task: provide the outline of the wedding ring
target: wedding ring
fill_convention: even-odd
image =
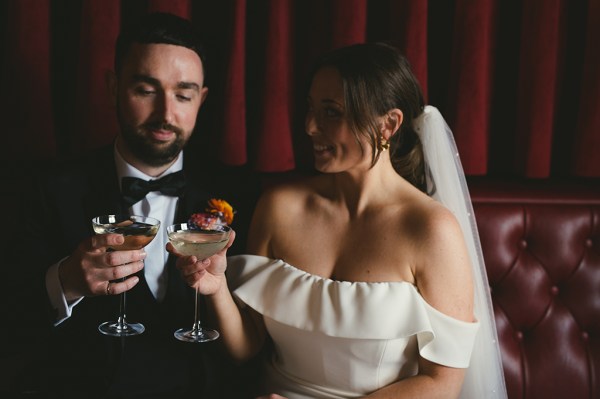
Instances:
[[[109,281],[107,282],[106,291],[106,295],[111,295],[110,290],[111,282]]]

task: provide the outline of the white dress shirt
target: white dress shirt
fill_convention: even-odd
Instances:
[[[145,247],[147,254],[144,264],[144,275],[151,292],[158,301],[162,301],[166,293],[167,281],[167,272],[165,267],[167,262],[168,256],[165,246],[168,240],[166,232],[166,227],[174,223],[175,214],[178,198],[155,191],[148,193],[144,199],[132,205],[128,210],[131,215],[149,216],[161,220],[161,226],[154,240]],[[84,297],[71,302],[67,302],[59,278],[58,270],[61,264],[66,258],[50,267],[46,275],[46,287],[52,305],[57,311],[56,326],[71,316],[72,310]],[[183,168],[183,153],[180,153],[175,163],[159,176],[154,177],[146,175],[125,161],[115,147],[114,152],[117,175],[120,184],[122,177],[129,176],[147,180],[154,180],[171,173],[179,171]]]

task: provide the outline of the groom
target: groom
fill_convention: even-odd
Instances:
[[[232,252],[243,250],[244,233],[255,196],[230,189],[240,186],[200,164],[204,155],[182,151],[194,131],[198,113],[207,96],[208,89],[205,85],[205,59],[198,36],[190,22],[171,14],[148,14],[139,24],[124,28],[117,41],[114,72],[109,79],[109,88],[115,103],[120,131],[113,145],[43,173],[27,208],[30,219],[24,224],[23,247],[17,251],[21,265],[15,283],[18,288],[15,325],[34,325],[28,329],[20,328],[16,336],[27,341],[29,364],[15,384],[15,391],[34,391],[45,397],[74,398],[168,398],[189,397],[216,398],[233,396],[220,383],[232,370],[217,350],[219,343],[191,344],[178,341],[172,336],[175,329],[192,326],[194,311],[193,291],[183,282],[165,250],[166,238],[165,229],[169,224],[186,221],[192,213],[203,212],[210,198],[223,198],[238,209],[233,227],[239,234]],[[91,220],[95,215],[126,213],[151,216],[162,221],[160,232],[151,244],[140,250],[109,252],[108,248],[123,242],[120,234],[92,235]],[[104,336],[97,331],[98,324],[117,318],[119,310],[119,294],[127,292],[127,315],[130,320],[144,324],[147,330],[141,335],[123,338]],[[136,180],[155,181],[148,193],[131,192],[127,182]],[[124,282],[113,282],[124,276]]]

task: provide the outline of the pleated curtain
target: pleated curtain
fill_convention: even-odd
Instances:
[[[600,178],[600,36],[600,0],[524,0],[520,1],[482,0],[198,0],[5,0],[0,6],[2,27],[0,77],[3,90],[0,109],[6,137],[0,153],[4,163],[24,159],[40,160],[65,157],[112,142],[118,130],[114,108],[106,91],[105,76],[112,69],[114,42],[121,26],[148,11],[167,11],[190,19],[202,31],[208,52],[209,97],[201,113],[192,145],[200,156],[213,156],[224,165],[249,168],[257,172],[280,172],[311,169],[311,146],[304,132],[306,77],[314,58],[331,48],[368,41],[386,41],[398,47],[408,57],[429,101],[443,112],[454,134],[466,174],[473,176],[512,176],[528,178]]]

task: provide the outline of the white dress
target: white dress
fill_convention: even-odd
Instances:
[[[414,285],[406,282],[388,282],[376,283],[335,281],[306,273],[283,261],[250,255],[233,256],[228,259],[228,278],[236,299],[263,315],[266,326],[274,344],[274,352],[267,365],[267,393],[277,393],[290,399],[319,398],[352,398],[362,396],[416,373],[418,354],[433,362],[452,367],[467,368],[479,326],[479,322],[469,323],[452,318],[436,310],[423,299]]]

